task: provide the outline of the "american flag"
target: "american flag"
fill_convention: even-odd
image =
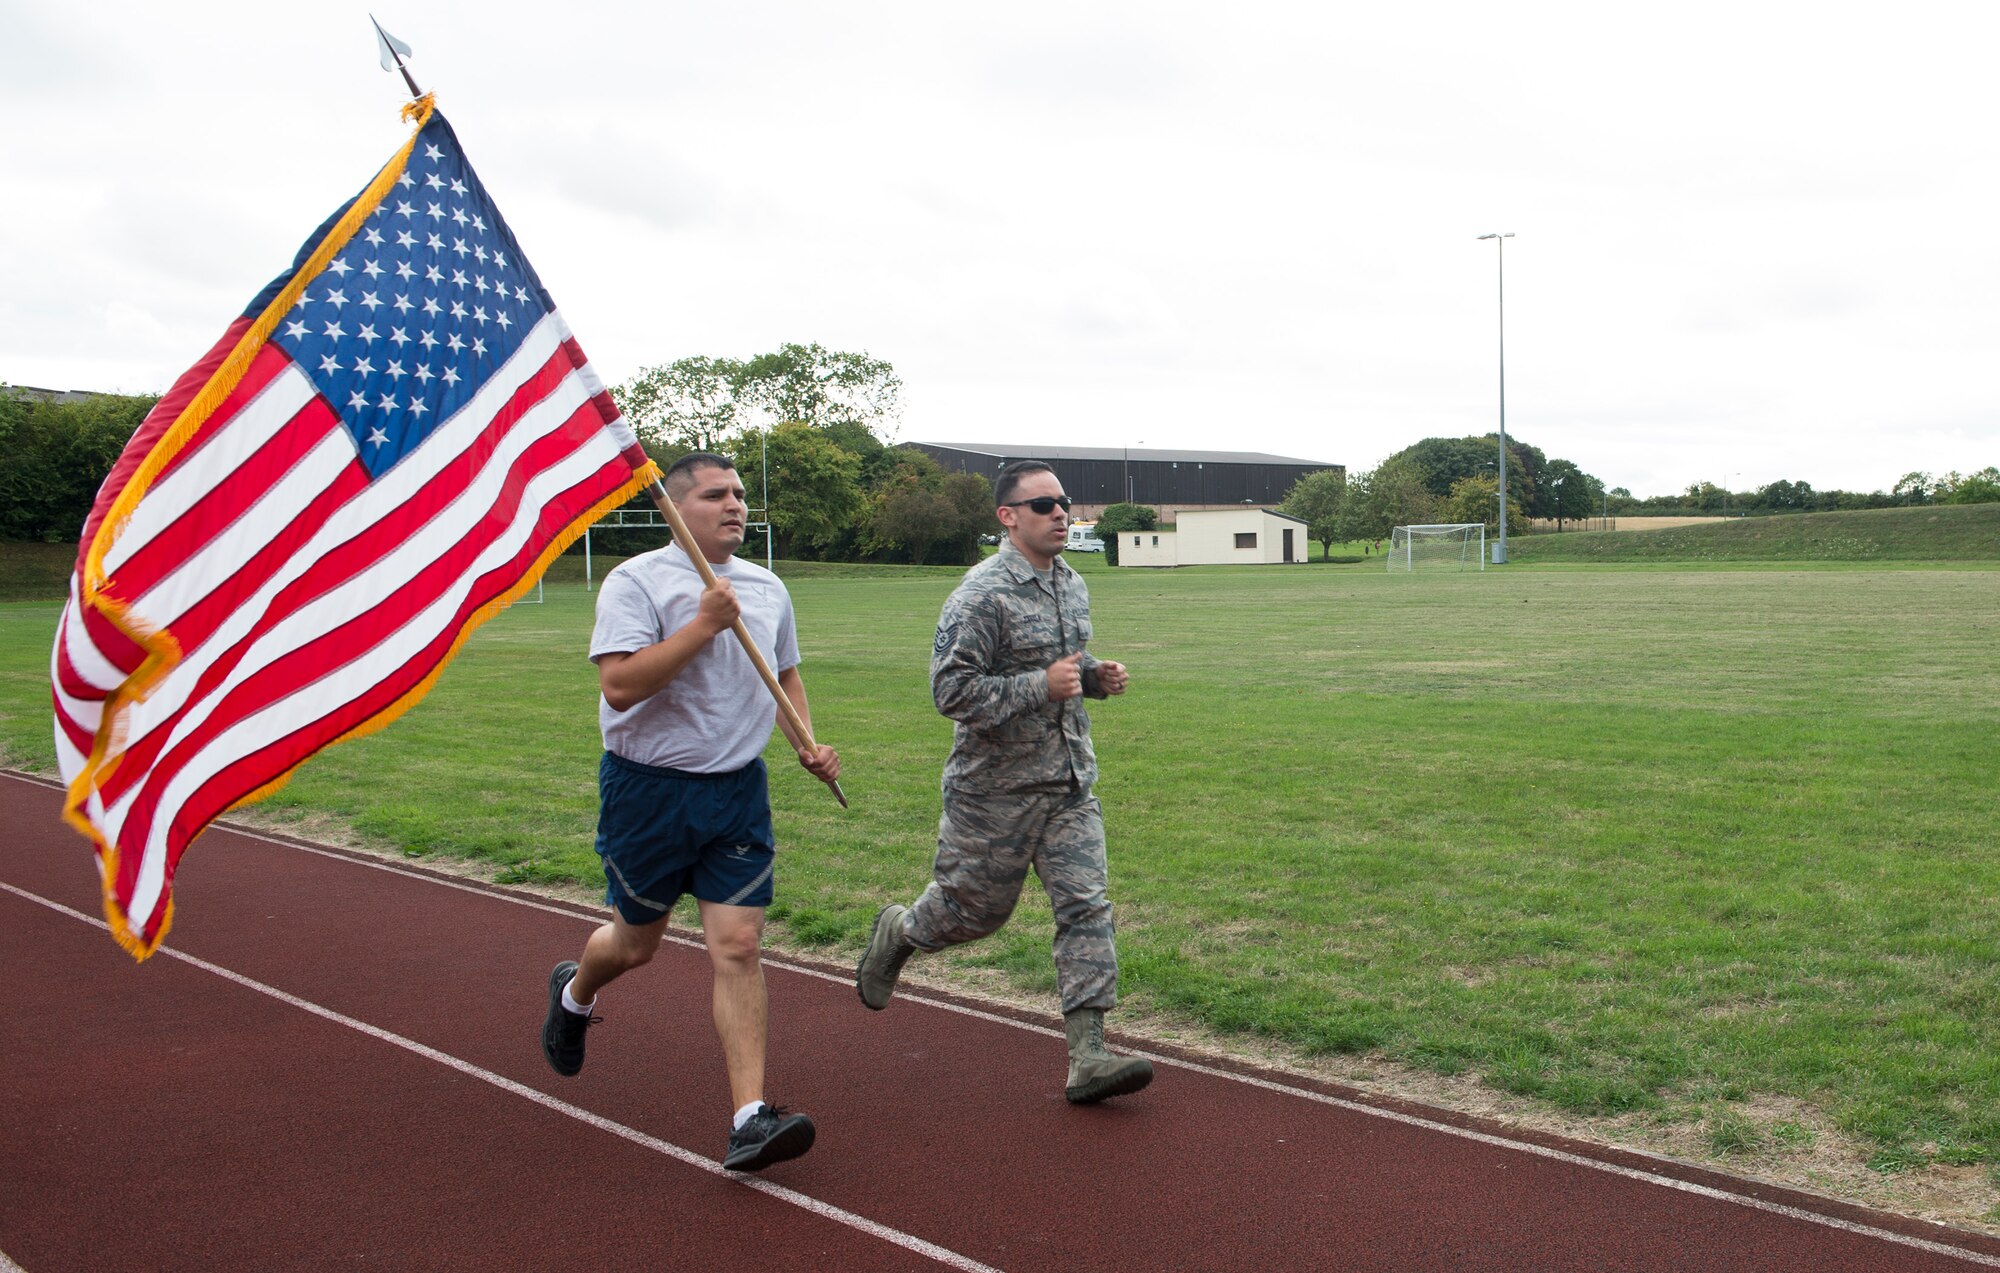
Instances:
[[[94,840],[113,936],[143,960],[171,925],[173,876],[184,849],[214,817],[270,792],[320,747],[383,726],[418,701],[471,630],[523,592],[582,529],[657,475],[465,158],[450,127],[425,99],[415,136],[359,195],[333,215],[144,421],[96,498],[52,654],[55,737],[70,821]]]

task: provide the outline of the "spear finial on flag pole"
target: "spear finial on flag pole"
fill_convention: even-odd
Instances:
[[[423,96],[402,59],[413,55],[410,46],[385,31],[371,13],[370,20],[377,34],[381,68],[385,71],[395,70],[400,71],[414,99]]]

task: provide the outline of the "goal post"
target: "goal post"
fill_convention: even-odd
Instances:
[[[1391,572],[1483,570],[1486,556],[1485,527],[1483,523],[1464,523],[1399,526],[1393,529],[1386,567]]]

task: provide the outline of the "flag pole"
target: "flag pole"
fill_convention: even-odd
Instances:
[[[421,99],[423,94],[416,84],[402,58],[411,52],[409,46],[387,33],[371,13],[370,20],[377,33],[382,70],[395,69],[401,73],[413,99]]]
[[[732,630],[777,705],[780,724],[788,740],[797,751],[815,753],[817,746],[810,728],[797,711],[739,616],[733,623]],[[656,478],[646,489],[649,496],[667,520],[684,551],[693,562],[706,587],[715,587],[717,577],[690,532],[662,482]],[[825,780],[833,795],[843,808],[850,807],[838,780]]]
[[[796,709],[740,618],[732,623],[734,633],[774,699],[779,712],[779,722],[790,744],[800,752],[813,753],[818,749],[810,729]],[[692,537],[661,481],[656,478],[646,490],[664,516],[707,587],[715,586],[716,576]],[[402,59],[411,53],[409,46],[387,33],[371,13],[370,20],[377,34],[382,69],[400,71],[414,100],[424,97]],[[843,808],[850,806],[837,780],[826,780],[831,792]]]

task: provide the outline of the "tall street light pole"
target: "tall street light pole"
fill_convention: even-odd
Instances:
[[[1504,318],[1504,239],[1516,236],[1512,232],[1496,233],[1478,236],[1479,241],[1494,240],[1498,251],[1499,275],[1498,308],[1499,328],[1499,425],[1498,538],[1492,556],[1493,564],[1505,564],[1507,537],[1507,449],[1505,429]]]

